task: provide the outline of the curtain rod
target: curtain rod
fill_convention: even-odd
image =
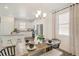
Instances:
[[[71,5],[61,9],[52,13],[53,14],[65,9],[73,6],[76,4],[78,4],[79,4],[79,3],[76,3]]]

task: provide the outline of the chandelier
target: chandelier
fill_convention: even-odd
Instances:
[[[40,11],[42,10],[37,10],[37,13],[35,15],[36,18],[41,19],[46,17],[47,15],[47,13]]]

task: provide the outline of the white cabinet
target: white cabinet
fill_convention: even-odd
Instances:
[[[5,36],[0,36],[0,38],[3,42],[2,43],[2,47],[8,46],[11,45],[16,45],[18,39],[19,39],[23,42],[25,42],[24,39],[25,36],[23,35],[3,35]],[[1,47],[0,46],[0,48],[1,48]]]
[[[0,35],[8,35],[13,31],[14,27],[14,17],[6,16],[1,16],[1,20],[0,27]]]

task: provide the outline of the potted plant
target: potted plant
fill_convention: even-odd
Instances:
[[[44,36],[42,35],[38,35],[37,37],[38,43],[42,43],[44,40]]]
[[[19,33],[19,30],[16,28],[14,28],[13,32]]]
[[[11,32],[11,34],[16,33],[14,34],[19,33],[19,30],[17,28],[13,28],[15,29]]]

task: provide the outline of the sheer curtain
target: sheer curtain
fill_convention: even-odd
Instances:
[[[71,41],[70,39],[71,43],[70,42],[71,45],[71,51],[73,55],[79,55],[79,4],[74,4],[68,8],[70,8],[70,37]]]
[[[52,16],[52,20],[54,21],[52,21],[53,33],[53,38],[56,38],[56,13],[53,13]]]
[[[67,52],[71,53],[70,50],[70,40],[69,35],[70,35],[69,30],[69,24],[70,20],[69,22],[70,18],[69,20],[70,17],[69,16],[70,12],[69,14],[69,8],[64,8],[66,9],[63,9],[55,13],[56,14],[55,27],[55,38],[59,39],[60,40],[61,40],[60,50],[61,49]],[[68,34],[66,34],[67,32]],[[54,17],[54,19],[55,19],[55,18]]]

